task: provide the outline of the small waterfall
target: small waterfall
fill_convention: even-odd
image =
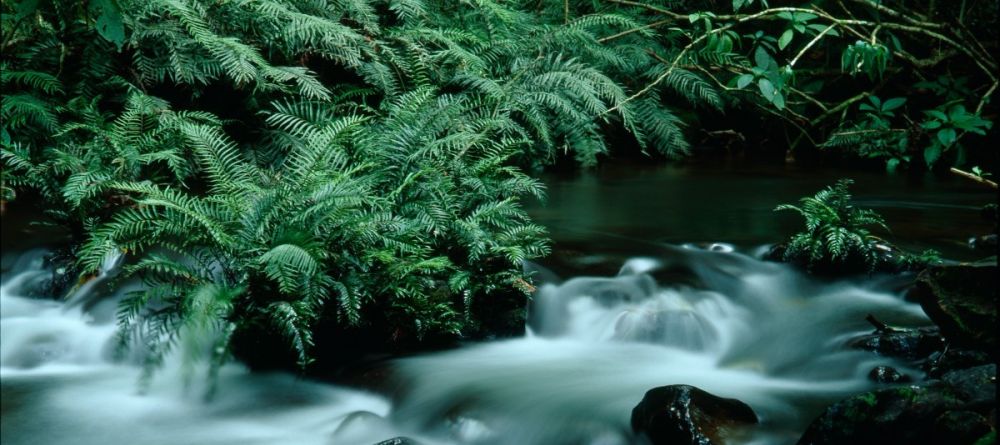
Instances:
[[[412,437],[422,444],[517,445],[552,444],[624,445],[633,441],[628,424],[630,411],[647,389],[668,384],[692,384],[720,396],[740,399],[754,408],[762,421],[748,441],[755,445],[791,444],[823,406],[846,395],[871,388],[865,374],[875,365],[890,365],[911,373],[903,364],[844,347],[844,338],[870,330],[863,318],[868,313],[898,325],[922,325],[928,322],[917,305],[903,301],[885,280],[819,282],[783,265],[759,261],[721,245],[665,247],[660,255],[627,260],[616,276],[571,277],[562,282],[550,272],[531,300],[528,336],[400,360],[394,364],[400,390],[392,398],[305,380],[286,374],[250,374],[237,363],[223,368],[216,399],[205,404],[197,391],[185,391],[179,367],[170,360],[145,396],[137,393],[138,366],[113,360],[115,293],[97,284],[113,276],[122,258],[109,258],[99,275],[75,288],[68,299],[42,295],[52,271],[44,268],[44,250],[24,253],[4,271],[0,291],[0,366],[5,398],[0,441],[11,445],[41,443],[234,444],[238,443],[368,445],[397,436]]]
[[[3,382],[3,415],[0,419],[0,444],[113,444],[174,445],[178,443],[328,445],[334,432],[353,412],[364,411],[381,418],[389,414],[390,404],[382,396],[306,381],[287,374],[251,374],[237,364],[224,367],[220,379],[221,391],[211,403],[204,403],[198,391],[187,390],[182,381],[179,360],[168,360],[168,366],[155,379],[147,394],[138,394],[139,367],[113,360],[115,341],[114,309],[118,296],[98,285],[114,275],[123,258],[117,256],[107,258],[99,274],[72,289],[64,299],[45,294],[53,272],[44,264],[49,251],[35,250],[20,255],[3,271],[0,287],[0,378]],[[366,434],[380,434],[388,430],[377,429]]]
[[[748,440],[755,444],[791,444],[826,404],[873,386],[865,376],[874,365],[887,364],[915,373],[900,363],[844,347],[844,338],[871,330],[863,319],[868,312],[901,325],[927,325],[927,320],[920,308],[892,292],[870,287],[879,281],[820,283],[784,265],[764,262],[733,251],[725,245],[713,244],[701,249],[693,245],[664,248],[662,257],[627,260],[616,277],[575,277],[558,284],[542,284],[531,302],[530,337],[486,344],[402,361],[400,368],[405,377],[407,391],[392,414],[395,421],[455,439],[456,429],[440,419],[478,421],[486,432],[464,443],[501,444],[628,444],[632,440],[628,421],[631,410],[649,388],[672,384],[692,384],[719,396],[739,399],[754,407],[762,423]]]

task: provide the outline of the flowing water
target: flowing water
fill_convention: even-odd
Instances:
[[[628,444],[634,441],[628,426],[630,411],[647,389],[668,384],[692,384],[716,395],[743,400],[756,411],[762,422],[738,438],[744,444],[790,444],[828,403],[874,386],[865,376],[875,365],[891,365],[916,376],[920,373],[904,364],[845,347],[847,339],[871,329],[864,320],[867,313],[894,324],[919,327],[928,323],[920,307],[901,298],[909,277],[868,276],[834,281],[816,280],[780,264],[759,261],[763,243],[794,231],[771,225],[773,205],[814,191],[815,175],[801,175],[802,181],[784,178],[785,189],[766,195],[774,186],[774,172],[746,171],[724,180],[691,168],[640,171],[630,176],[616,170],[548,180],[553,193],[547,206],[533,212],[552,229],[558,253],[541,265],[529,265],[543,282],[533,299],[525,337],[394,361],[392,391],[380,394],[296,378],[286,374],[250,374],[237,363],[224,368],[213,401],[203,402],[201,388],[184,384],[179,365],[169,362],[144,394],[137,391],[140,369],[128,360],[113,360],[115,299],[124,289],[110,289],[105,278],[114,274],[119,259],[109,259],[102,274],[56,300],[44,285],[54,272],[43,260],[46,250],[5,251],[0,299],[0,442],[7,444],[369,444],[402,435],[426,444]],[[879,181],[902,200],[876,200],[892,226],[915,235],[914,244],[938,248],[953,257],[973,255],[944,232],[986,231],[976,219],[975,199],[989,202],[989,196],[951,183],[906,193],[891,179],[869,179],[868,186]],[[735,187],[739,192],[722,193],[706,185]]]

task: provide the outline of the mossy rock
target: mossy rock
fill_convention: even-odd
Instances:
[[[940,328],[945,337],[951,341],[992,351],[997,348],[996,326],[997,322],[996,301],[997,277],[997,265],[995,260],[974,264],[946,265],[929,267],[918,275],[916,284],[909,297],[919,302],[926,313]]]
[[[995,430],[993,409],[996,401],[996,365],[987,365],[948,373],[939,381],[931,381],[913,385],[899,386],[864,393],[833,404],[811,424],[799,441],[798,445],[832,445],[837,444],[884,445],[930,443],[972,445]]]

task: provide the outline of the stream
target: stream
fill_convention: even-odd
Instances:
[[[109,259],[101,276],[65,295],[49,295],[44,284],[54,271],[43,260],[49,251],[45,241],[5,231],[0,306],[0,442],[7,444],[371,444],[402,435],[422,444],[556,444],[623,445],[635,442],[629,427],[629,413],[647,390],[659,386],[684,383],[749,404],[761,422],[738,437],[739,443],[759,445],[792,444],[827,404],[873,387],[867,373],[877,365],[892,365],[905,374],[922,375],[907,364],[846,347],[848,338],[871,331],[866,314],[903,327],[930,324],[919,306],[902,298],[912,276],[863,276],[834,280],[815,279],[785,265],[760,260],[767,244],[795,232],[801,222],[793,215],[775,215],[770,210],[833,183],[838,171],[734,165],[662,167],[616,164],[569,177],[547,176],[548,202],[529,206],[536,219],[550,228],[555,244],[553,257],[525,266],[536,272],[538,288],[529,308],[529,320],[524,337],[468,345],[458,349],[394,360],[389,390],[382,394],[274,373],[250,373],[237,362],[222,369],[217,397],[205,403],[198,378],[185,385],[178,359],[169,360],[144,394],[137,390],[141,368],[131,360],[114,360],[116,301],[129,287],[110,288],[107,278],[117,270],[117,259]],[[892,240],[909,249],[935,248],[952,260],[977,258],[963,240],[992,230],[978,215],[979,207],[995,197],[960,181],[851,172],[857,204],[880,211],[894,230]]]

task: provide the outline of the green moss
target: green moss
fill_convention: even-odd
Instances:
[[[988,433],[976,441],[973,445],[992,445],[996,444],[997,440],[997,434],[995,430]]]

